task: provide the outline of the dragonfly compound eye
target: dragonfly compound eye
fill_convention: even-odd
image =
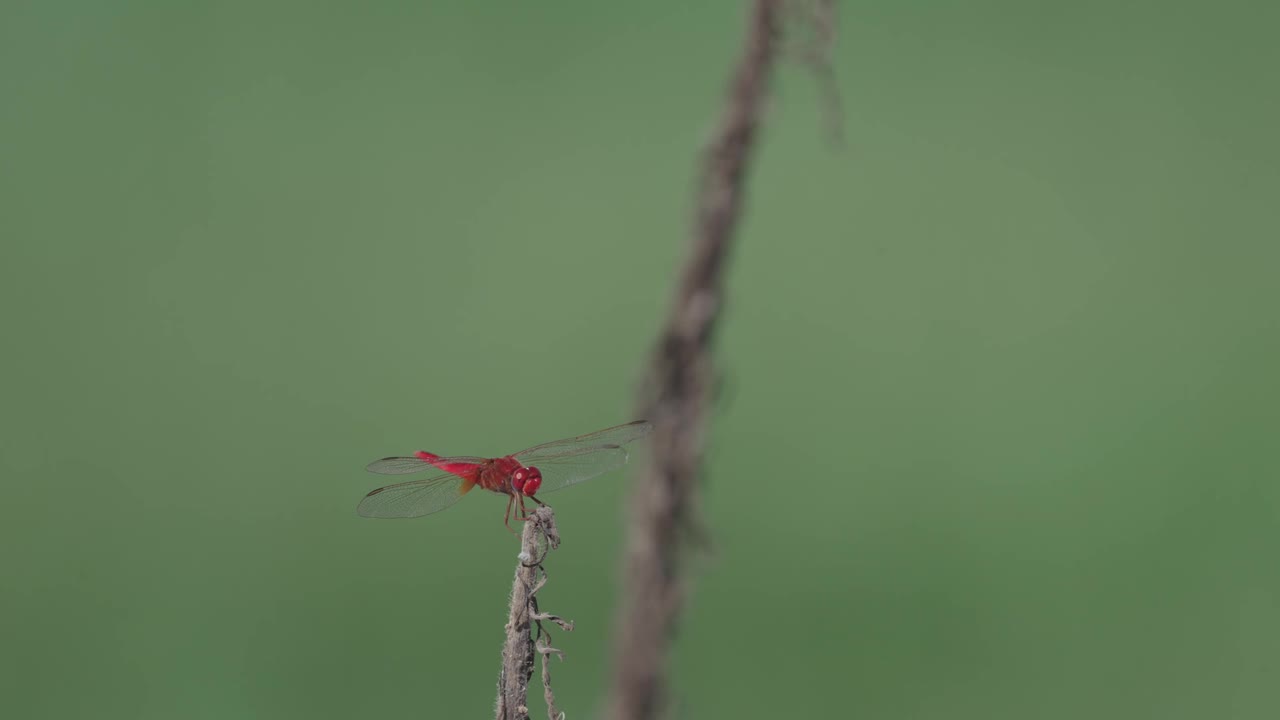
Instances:
[[[528,475],[524,482],[522,492],[526,495],[531,495],[536,494],[540,487],[542,482],[542,477],[540,472],[535,466],[528,468]]]
[[[514,490],[523,492],[527,482],[528,474],[526,470],[522,468],[515,471],[511,477],[511,484]]]

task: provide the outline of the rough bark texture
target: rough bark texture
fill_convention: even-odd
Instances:
[[[648,720],[662,714],[667,698],[665,668],[669,644],[684,600],[680,559],[692,531],[697,529],[698,488],[707,414],[715,378],[709,346],[722,303],[723,274],[743,201],[744,181],[761,117],[770,74],[776,58],[784,0],[752,0],[744,50],[735,70],[723,118],[704,158],[690,249],[669,315],[656,343],[637,415],[653,422],[651,460],[638,477],[631,503],[623,595],[608,716],[616,720]]]
[[[534,669],[535,653],[543,655],[543,683],[549,718],[563,717],[555,708],[547,662],[551,654],[561,655],[560,651],[550,646],[542,621],[552,622],[567,630],[572,630],[572,624],[556,616],[539,611],[536,595],[548,579],[542,564],[549,552],[558,547],[560,540],[551,507],[540,506],[531,513],[525,523],[511,594],[508,620],[505,626],[506,637],[503,648],[495,715],[498,720],[525,720],[529,719],[528,686]]]

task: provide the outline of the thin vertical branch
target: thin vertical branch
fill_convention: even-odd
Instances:
[[[615,720],[648,720],[662,713],[667,697],[665,667],[670,642],[684,601],[680,559],[691,530],[698,528],[697,493],[714,374],[709,345],[723,302],[723,278],[730,248],[741,213],[746,172],[757,135],[771,73],[776,60],[784,0],[752,0],[744,49],[734,73],[722,121],[704,157],[689,254],[682,270],[671,311],[657,340],[637,415],[653,422],[652,459],[638,479],[631,502],[623,597],[608,713]]]
[[[497,720],[528,720],[528,686],[533,672],[536,652],[542,654],[544,695],[548,706],[548,716],[553,720],[564,717],[555,710],[547,663],[550,655],[564,656],[560,651],[550,646],[542,621],[552,622],[565,630],[573,630],[572,623],[539,610],[536,595],[547,581],[547,574],[542,564],[549,552],[559,546],[560,540],[551,507],[540,506],[530,514],[523,529],[521,547],[511,593],[508,621],[505,626],[506,637],[503,648],[495,715]]]

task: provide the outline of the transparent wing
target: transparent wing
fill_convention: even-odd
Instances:
[[[358,515],[375,518],[406,518],[422,516],[439,511],[455,503],[472,487],[472,483],[459,476],[451,474],[443,474],[429,478],[401,483],[376,489],[367,494],[357,507]]]
[[[522,459],[523,463],[536,465],[542,475],[542,485],[536,494],[540,495],[558,490],[593,478],[624,466],[628,459],[627,449],[615,446],[581,449],[556,456],[543,454],[536,462]]]
[[[532,447],[515,454],[514,457],[526,465],[533,464],[540,458],[570,456],[596,449],[613,448],[627,444],[648,435],[653,426],[647,421],[635,421],[584,435],[551,442]],[[625,464],[625,452],[621,462]]]
[[[456,466],[465,465],[478,465],[486,461],[482,458],[465,456],[436,458],[430,461],[414,456],[409,457],[389,457],[374,461],[366,466],[367,471],[379,474],[391,475],[408,474],[436,469],[454,470]]]

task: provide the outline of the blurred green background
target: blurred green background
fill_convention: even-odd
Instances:
[[[16,718],[220,718],[484,717],[490,714],[515,544],[501,526],[502,499],[479,494],[428,520],[366,521],[353,508],[379,480],[361,469],[371,458],[420,449],[490,455],[630,420],[633,388],[683,254],[696,155],[713,126],[742,30],[742,3],[8,2],[0,9],[0,317],[3,321],[0,536],[0,716]],[[1276,10],[1258,3],[843,3],[836,66],[847,112],[844,150],[827,143],[814,78],[795,60],[781,69],[754,175],[719,346],[726,391],[717,403],[705,501],[716,548],[702,560],[674,663],[678,717],[1045,718],[1271,718],[1280,714],[1280,476],[1277,92]],[[620,473],[554,497],[566,545],[553,558],[544,606],[578,621],[554,680],[569,718],[591,716],[605,693],[627,477]]]

